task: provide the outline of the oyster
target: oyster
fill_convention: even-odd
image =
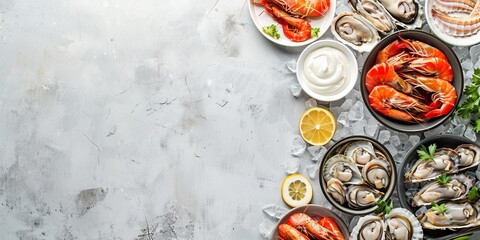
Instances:
[[[331,195],[334,200],[343,205],[345,203],[346,199],[346,188],[343,183],[339,180],[335,178],[331,178],[327,183],[327,190],[325,191]]]
[[[394,23],[399,27],[406,29],[411,29],[420,28],[422,25],[423,8],[420,3],[416,0],[378,0],[385,8],[393,19]]]
[[[393,20],[387,12],[383,5],[376,0],[349,0],[350,5],[361,15],[366,19],[380,32],[385,35],[393,32],[396,30],[396,26]]]
[[[385,228],[386,230],[385,224],[380,217],[374,216],[368,215],[370,216],[365,216],[360,218],[357,224],[352,231],[350,238],[352,240],[385,240]]]
[[[435,178],[439,176],[443,173],[454,173],[458,171],[456,164],[458,161],[459,156],[454,150],[447,148],[440,148],[435,154],[432,160],[417,160],[410,170],[405,173],[405,182],[421,182],[430,180]]]
[[[346,199],[350,207],[354,209],[359,209],[369,207],[375,205],[375,203],[382,195],[383,197],[383,193],[368,186],[364,185],[352,185],[348,187],[347,192]]]
[[[480,225],[479,217],[478,213],[479,209],[479,202],[472,204],[467,202],[461,203],[457,203],[449,202],[445,204],[446,211],[442,213],[432,208],[428,209],[425,213],[418,217],[419,220],[423,227],[427,229],[456,229],[472,227]]]
[[[356,164],[363,167],[363,166],[376,157],[372,143],[371,143],[367,141],[355,141],[355,142],[348,144],[345,150],[345,154],[346,156],[351,158]]]
[[[474,167],[480,164],[480,147],[477,146],[473,144],[462,144],[455,149],[459,156],[459,160],[458,165],[459,171],[461,171],[469,168]]]
[[[374,159],[369,162],[363,167],[362,172],[362,178],[369,184],[373,186],[377,189],[382,189],[387,188],[388,184],[389,186],[391,172],[392,170],[390,165],[387,161],[379,159]]]
[[[423,232],[421,224],[411,212],[403,208],[394,208],[389,214],[385,215],[386,235],[388,240],[389,239],[417,240],[423,239]]]
[[[371,51],[376,44],[380,41],[380,37],[377,31],[372,24],[360,15],[356,13],[348,12],[341,12],[333,21],[331,28],[332,33],[338,40],[347,45],[360,52]]]
[[[360,171],[354,162],[349,158],[340,154],[338,154],[328,159],[324,166],[323,171],[324,178],[326,182],[333,178],[340,180],[343,184],[362,184],[363,182]]]
[[[436,181],[426,185],[413,197],[412,206],[418,206],[429,205],[433,202],[437,202],[445,200],[456,200],[465,198],[470,190],[474,183],[474,179],[466,174],[459,174],[451,176],[450,182],[444,185]]]

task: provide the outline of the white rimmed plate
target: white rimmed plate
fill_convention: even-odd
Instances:
[[[425,0],[425,13],[427,21],[433,33],[439,38],[445,42],[452,45],[461,46],[470,46],[476,44],[480,42],[480,31],[473,35],[465,37],[459,37],[451,36],[441,31],[439,27],[436,24],[433,19],[432,12],[431,13],[433,1],[431,0]]]
[[[318,34],[318,38],[311,38],[303,42],[294,42],[287,38],[283,33],[281,25],[265,12],[263,7],[252,3],[251,0],[247,0],[248,2],[250,15],[255,25],[261,34],[268,39],[273,42],[279,45],[289,47],[299,47],[307,45],[317,40],[329,29],[333,19],[335,12],[336,0],[331,0],[331,6],[323,16],[316,18],[306,18],[310,23],[312,28],[321,28]],[[279,39],[274,38],[266,34],[262,31],[262,27],[271,26],[269,25],[273,24],[277,26],[277,30],[280,35]]]

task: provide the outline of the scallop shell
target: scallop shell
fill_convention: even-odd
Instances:
[[[411,212],[406,209],[402,208],[394,208],[389,214],[385,215],[385,219],[386,231],[387,238],[390,237],[389,239],[408,239],[403,236],[404,235],[396,236],[403,233],[399,231],[401,227],[394,225],[399,223],[404,226],[404,224],[408,224],[408,227],[412,230],[410,230],[408,235],[410,236],[409,240],[419,240],[423,239],[423,232],[422,227],[420,223],[417,219]],[[401,221],[394,221],[399,220]]]
[[[384,35],[387,35],[397,30],[397,27],[394,21],[388,12],[382,4],[376,0],[349,0],[351,7],[357,11],[357,13],[361,15],[373,25],[378,31]]]
[[[380,37],[377,31],[373,25],[367,20],[359,14],[350,12],[341,12],[333,21],[331,27],[331,31],[335,38],[341,42],[360,52],[367,52],[371,51],[376,44],[380,41]]]
[[[356,226],[354,227],[350,236],[350,240],[385,240],[385,234],[386,226],[381,217],[368,215],[360,218]],[[369,235],[373,233],[377,235]],[[370,231],[374,229],[376,231]]]
[[[364,183],[364,182],[361,176],[361,172],[353,161],[353,160],[341,154],[337,154],[328,159],[324,166],[322,170],[325,181],[328,182],[330,179],[335,178],[341,181],[345,184],[360,184]],[[351,175],[351,176],[348,180],[347,178]]]

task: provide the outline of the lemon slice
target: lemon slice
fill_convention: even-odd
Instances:
[[[324,108],[315,107],[306,111],[302,116],[299,121],[299,128],[302,136],[305,141],[313,145],[324,145],[331,140],[335,133],[336,125],[336,121],[334,116],[331,112]]]
[[[293,174],[288,176],[283,180],[281,190],[283,200],[287,205],[291,207],[295,207],[307,204],[311,202],[313,195],[313,189],[311,184],[309,180],[304,176],[300,174]]]

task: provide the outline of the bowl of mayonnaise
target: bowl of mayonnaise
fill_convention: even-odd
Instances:
[[[327,102],[339,100],[347,95],[354,88],[358,75],[358,66],[355,57],[350,49],[343,44],[334,40],[319,40],[306,47],[301,53],[297,62],[297,69],[296,73],[298,81],[305,93],[314,98],[320,101]]]

